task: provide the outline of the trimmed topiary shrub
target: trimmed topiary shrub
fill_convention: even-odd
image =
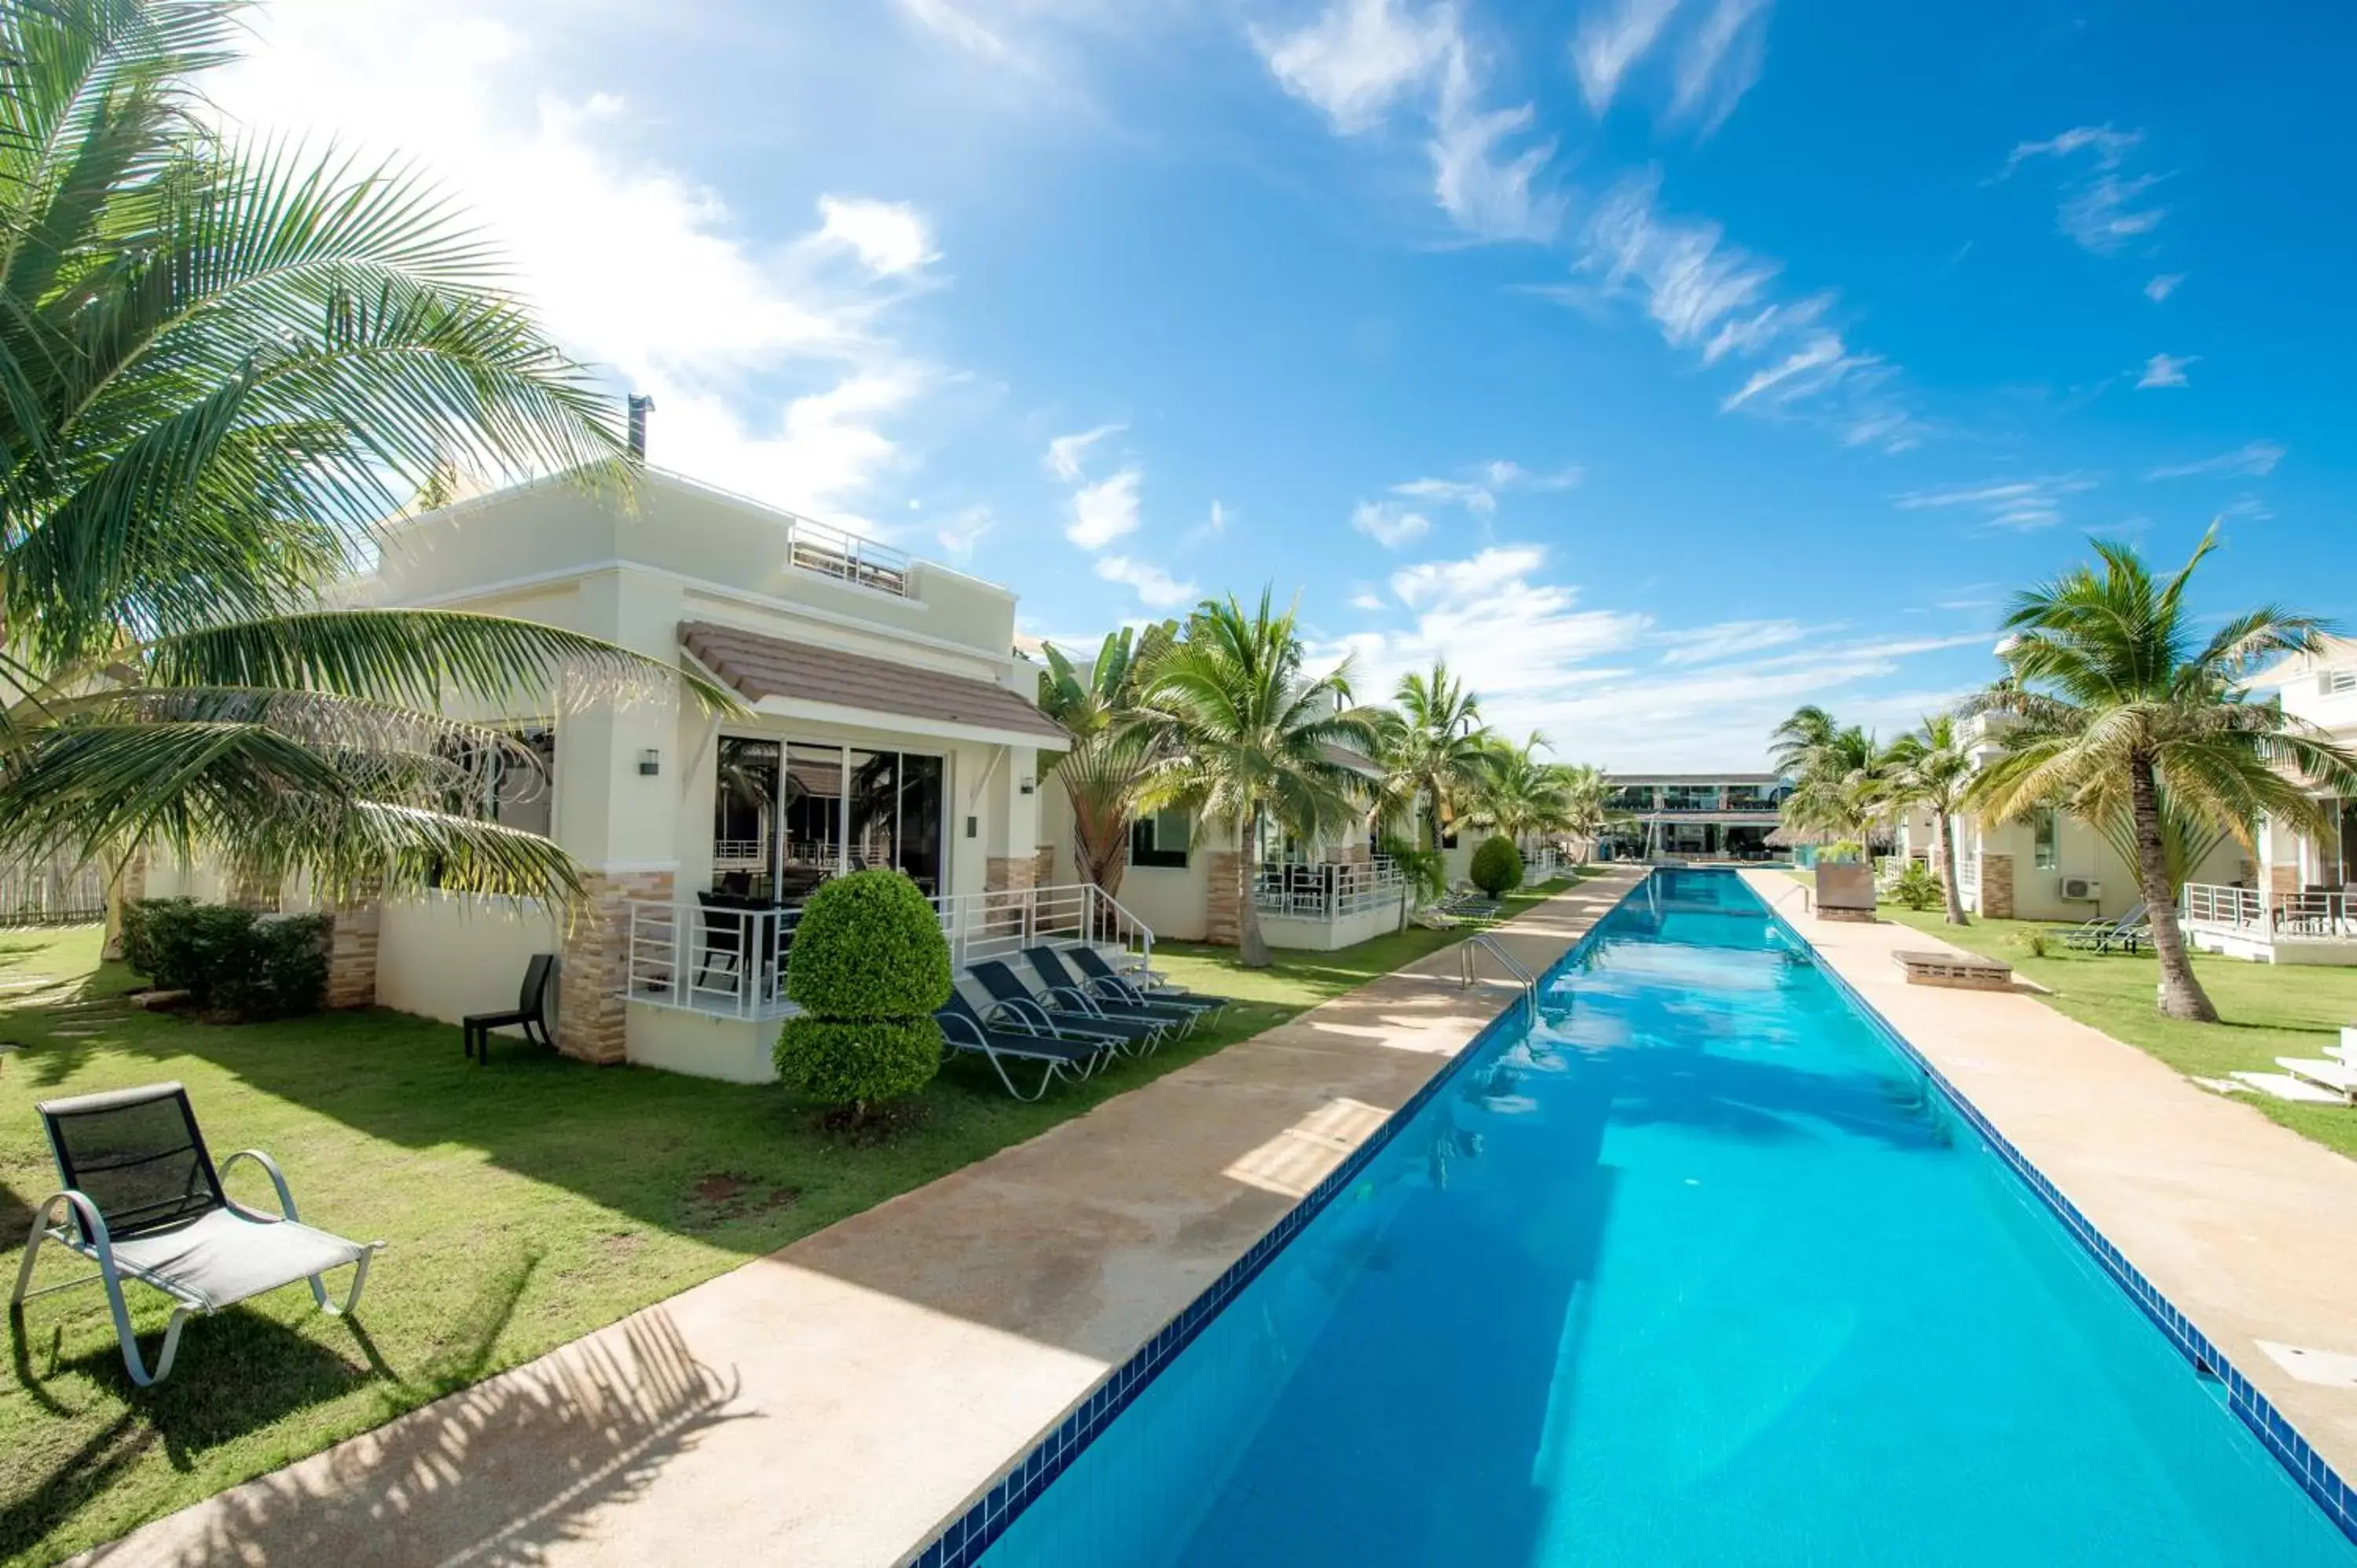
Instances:
[[[783,1024],[773,1058],[782,1082],[828,1104],[865,1116],[876,1106],[915,1093],[936,1074],[942,1040],[932,1013],[948,1000],[952,984],[951,956],[933,906],[909,879],[894,871],[872,869],[829,880],[812,896],[793,933],[786,993],[803,1013]]]
[[[161,990],[187,991],[198,1008],[248,1020],[289,1017],[317,1011],[325,1000],[332,918],[328,915],[263,915],[234,906],[199,904],[185,897],[133,902],[124,908],[124,950],[126,961]]]
[[[1502,835],[1493,835],[1477,848],[1470,863],[1469,875],[1475,885],[1491,897],[1496,897],[1519,886],[1523,880],[1524,869],[1521,854],[1512,841]]]

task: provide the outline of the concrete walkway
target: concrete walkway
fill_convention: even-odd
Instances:
[[[2250,1107],[2204,1090],[2146,1053],[2065,1016],[2026,992],[2005,993],[1910,985],[1901,979],[1893,952],[1949,947],[1901,924],[1825,922],[1803,912],[1804,887],[1781,873],[1744,872],[1747,881],[1816,946],[1817,950],[1966,1096],[2271,1401],[2343,1477],[2357,1477],[2357,1380],[2328,1384],[2296,1379],[2262,1344],[2357,1358],[2357,1164],[2266,1119]]]
[[[1460,991],[1456,950],[1445,950],[1006,1150],[380,1429],[156,1521],[80,1561],[111,1565],[533,1563],[576,1568],[673,1563],[877,1567],[909,1553],[1238,1257],[1518,994],[1502,982]],[[1495,933],[1534,972],[1557,959],[1638,880],[1618,868],[1546,901]]]

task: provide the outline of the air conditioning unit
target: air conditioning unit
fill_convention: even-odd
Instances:
[[[2061,897],[2066,901],[2099,902],[2101,897],[2101,886],[2097,880],[2083,877],[2066,876],[2061,879]]]

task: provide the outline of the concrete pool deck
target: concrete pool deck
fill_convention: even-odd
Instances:
[[[1519,996],[1518,988],[1493,979],[1466,992],[1451,947],[1110,1101],[1082,1115],[459,1393],[160,1520],[75,1561],[91,1565],[532,1563],[574,1568],[686,1563],[872,1568],[906,1557],[1231,1264]],[[1556,961],[1639,880],[1640,872],[1610,866],[1491,932],[1534,973]]]
[[[1805,887],[1781,873],[1744,872],[1745,880],[1813,945],[1820,955],[1895,1026],[2197,1326],[2345,1478],[2357,1477],[2357,1378],[2331,1384],[2296,1378],[2263,1345],[2357,1358],[2357,1164],[2224,1097],[2205,1090],[2150,1056],[2050,1008],[2035,995],[1908,985],[1891,954],[1927,945],[1923,932],[1900,924],[1825,921],[1803,911]]]

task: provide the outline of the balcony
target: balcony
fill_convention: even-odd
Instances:
[[[786,993],[791,946],[804,907],[742,908],[642,899],[630,901],[625,995],[631,1002],[724,1018],[770,1022],[796,1011]],[[1153,933],[1094,885],[1082,885],[949,896],[932,898],[955,969],[1018,954],[1028,946],[1092,942],[1143,960],[1150,959]]]
[[[2190,942],[2203,950],[2278,963],[2357,965],[2357,902],[2346,889],[2312,889],[2288,893],[2273,893],[2253,888],[2190,884],[2183,890],[2179,915]]]
[[[1406,880],[1394,861],[1378,855],[1368,860],[1323,864],[1282,863],[1259,866],[1254,883],[1254,902],[1265,938],[1273,946],[1333,951],[1395,929],[1405,917],[1408,896]]]

